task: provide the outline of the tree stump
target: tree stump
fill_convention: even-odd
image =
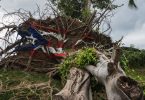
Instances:
[[[90,84],[90,76],[88,72],[77,68],[71,68],[67,81],[63,89],[58,93],[53,96],[53,100],[92,100],[92,94]]]

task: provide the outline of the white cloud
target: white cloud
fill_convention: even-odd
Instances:
[[[19,9],[22,8],[29,11],[33,11],[35,9],[36,11],[37,6],[36,5],[37,3],[40,7],[41,9],[43,7],[47,0],[3,0],[0,2],[1,8],[3,8],[11,12]]]
[[[129,33],[124,37],[123,42],[126,44],[124,45],[130,46],[130,44],[134,44],[136,46],[134,47],[145,49],[145,22],[142,26],[142,27],[136,29]]]
[[[111,25],[113,30],[111,35],[113,39],[113,40],[117,40],[121,38],[121,36],[125,36],[123,42],[127,45],[125,46],[129,46],[131,44],[135,44],[135,47],[141,48],[145,49],[145,16],[144,18],[145,14],[144,11],[145,7],[145,3],[144,0],[137,0],[136,3],[138,7],[138,9],[136,10],[128,8],[128,6],[126,2],[125,5],[117,10],[115,15],[112,19],[112,21]],[[125,0],[124,0],[122,1],[127,1]]]

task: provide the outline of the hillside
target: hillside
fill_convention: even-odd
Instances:
[[[49,77],[49,74],[32,72],[27,72],[20,70],[11,70],[1,69],[0,72],[1,88],[0,86],[1,91],[0,96],[0,100],[35,100],[48,100],[52,98],[51,96],[55,94],[62,89],[65,84],[65,82],[63,81],[61,81],[61,77],[57,77],[59,76],[58,74],[52,77]],[[144,67],[140,67],[142,66],[136,68],[134,67],[132,68],[127,65],[128,66],[124,66],[125,68],[126,73],[131,77],[139,82],[142,88],[143,90],[144,88],[144,95],[145,93],[145,79],[144,74],[140,73],[140,69],[144,69]],[[93,87],[92,87],[94,98],[101,100],[106,100],[105,97],[106,97],[105,94],[104,87],[101,85],[95,83],[97,82],[93,81]],[[127,48],[127,49],[123,47],[123,50],[125,50],[125,52],[129,52],[131,56],[131,54],[132,48]],[[140,52],[141,50],[136,49],[132,49],[136,52]],[[127,56],[126,57],[127,59]]]

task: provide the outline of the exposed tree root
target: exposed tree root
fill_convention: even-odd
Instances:
[[[90,85],[90,75],[85,71],[80,69],[74,68],[73,67],[70,71],[70,73],[68,77],[67,81],[63,89],[58,93],[54,95],[53,100],[92,100],[92,95]]]

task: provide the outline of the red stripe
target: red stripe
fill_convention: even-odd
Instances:
[[[30,54],[31,58],[35,53],[35,50],[33,50],[35,49],[31,50]]]
[[[49,32],[59,33],[59,32],[63,34],[65,34],[69,32],[68,30],[64,29],[59,29],[61,28],[55,29],[51,29],[53,28],[46,27],[42,25],[39,25],[39,24],[35,22],[31,22],[31,24],[30,22],[31,26],[44,31]]]
[[[57,46],[57,48],[62,48],[64,44],[64,42],[62,41],[58,41]]]

